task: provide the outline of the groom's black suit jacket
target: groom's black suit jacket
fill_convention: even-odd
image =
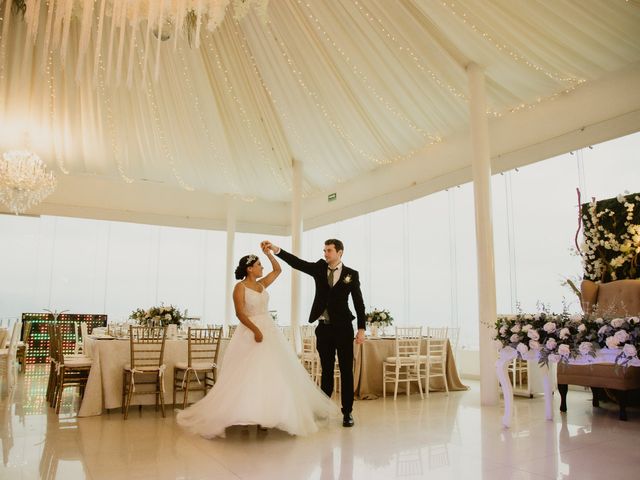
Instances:
[[[281,249],[277,256],[294,268],[308,274],[315,279],[315,295],[308,322],[312,323],[320,317],[326,309],[333,324],[350,324],[355,317],[349,308],[348,301],[349,294],[352,297],[357,316],[358,329],[365,329],[366,316],[362,293],[360,287],[359,275],[357,271],[348,267],[343,264],[340,277],[333,287],[328,286],[328,264],[323,258],[314,263],[305,261]]]

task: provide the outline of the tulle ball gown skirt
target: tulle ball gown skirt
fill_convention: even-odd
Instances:
[[[263,342],[255,343],[253,331],[240,324],[226,349],[216,384],[205,397],[177,415],[179,425],[206,438],[225,437],[225,428],[235,425],[251,425],[258,424],[268,428],[276,428],[294,435],[307,435],[318,431],[318,420],[340,414],[337,405],[320,390],[300,363],[292,347],[267,313],[250,317],[263,333]]]

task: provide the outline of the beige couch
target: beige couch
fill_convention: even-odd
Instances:
[[[557,377],[558,389],[561,396],[561,403],[560,410],[566,413],[566,396],[569,384],[591,387],[593,394],[593,407],[599,407],[599,401],[605,398],[604,389],[612,390],[620,408],[619,417],[622,421],[627,419],[626,411],[628,391],[640,388],[640,368],[636,367],[623,368],[608,364],[601,364],[589,366],[558,364]],[[586,279],[581,285],[582,303],[582,308],[585,314],[592,314],[597,305],[597,315],[609,317],[614,316],[640,316],[640,280],[622,280],[601,284],[597,284]]]

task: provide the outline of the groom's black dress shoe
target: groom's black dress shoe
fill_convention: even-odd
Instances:
[[[350,427],[354,426],[354,421],[351,413],[348,413],[343,415],[343,427]]]

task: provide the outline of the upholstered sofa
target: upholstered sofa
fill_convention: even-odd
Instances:
[[[640,389],[640,367],[631,367],[625,368],[611,364],[581,365],[573,365],[559,364],[557,371],[558,390],[561,397],[560,411],[566,412],[566,397],[569,384],[590,387],[593,393],[592,406],[599,407],[599,401],[607,398],[604,389],[613,394],[620,407],[619,417],[622,421],[627,419],[626,409],[629,390]],[[592,314],[597,306],[597,314],[604,316],[640,316],[640,279],[633,280],[622,280],[601,284],[597,284],[588,280],[583,281],[581,285],[581,294],[582,308],[585,314]]]

